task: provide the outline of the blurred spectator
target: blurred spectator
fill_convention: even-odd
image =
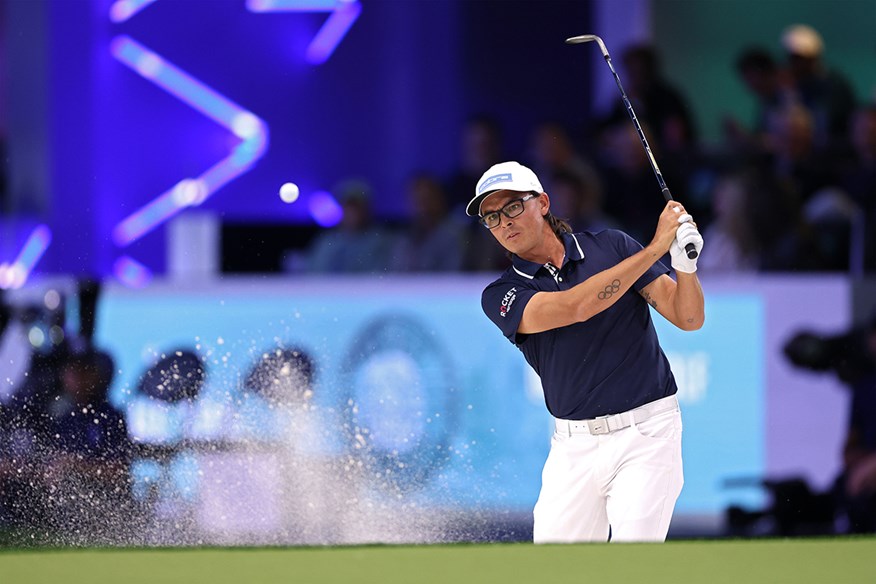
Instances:
[[[498,120],[486,115],[477,115],[470,118],[465,122],[460,138],[459,164],[447,182],[447,192],[449,197],[451,212],[454,216],[465,218],[464,207],[471,198],[477,183],[484,170],[503,159],[503,133]],[[510,260],[492,235],[475,222],[465,221],[464,254],[462,266],[463,271],[500,271],[510,266]]]
[[[853,149],[852,157],[843,168],[841,183],[859,206],[872,209],[876,206],[876,103],[859,107],[854,114],[851,128],[850,139]]]
[[[811,259],[805,269],[822,270],[846,270],[849,265],[850,226],[854,213],[854,207],[847,195],[837,189],[837,161],[826,153],[818,151],[815,144],[815,125],[811,114],[804,106],[794,103],[772,114],[770,121],[768,141],[770,153],[764,160],[767,164],[766,171],[770,173],[775,181],[782,184],[793,197],[792,206],[797,207],[806,227],[800,235],[809,239],[801,242],[804,246],[811,244]]]
[[[804,220],[796,193],[787,182],[780,181],[768,168],[752,165],[730,168],[719,177],[713,189],[714,220],[704,229],[704,238],[708,235],[710,244],[703,249],[700,269],[714,271],[779,271],[820,269],[821,259],[815,244],[811,227]]]
[[[60,366],[60,383],[44,411],[8,419],[6,430],[9,442],[0,465],[4,521],[16,529],[36,531],[46,537],[68,543],[116,540],[133,520],[129,487],[130,444],[124,416],[107,401],[107,391],[113,376],[113,360],[107,353],[93,349],[72,354]]]
[[[81,353],[74,353],[61,365],[61,382],[60,391],[50,403],[47,412],[47,434],[57,452],[71,455],[80,460],[88,459],[110,461],[124,460],[128,454],[128,438],[124,417],[108,402],[107,393],[114,375],[114,361],[108,353],[94,349],[89,349]]]
[[[760,47],[751,47],[742,51],[736,59],[735,67],[737,74],[756,101],[756,112],[750,127],[746,127],[738,121],[729,116],[724,119],[725,136],[735,151],[744,154],[748,151],[761,153],[766,147],[766,135],[768,130],[769,120],[773,113],[786,105],[788,101],[788,93],[782,81],[782,74],[778,64],[767,50]]]
[[[553,190],[553,177],[558,173],[574,174],[578,177],[581,188],[588,190],[588,198],[595,200],[600,200],[602,196],[602,187],[601,180],[594,165],[579,154],[576,150],[566,128],[560,123],[549,121],[545,121],[535,127],[530,138],[530,152],[532,159],[530,167],[540,177],[545,177],[542,181],[542,185],[547,193],[551,194]]]
[[[622,79],[623,85],[637,117],[643,126],[647,124],[653,130],[653,141],[648,137],[655,150],[659,149],[661,156],[667,159],[682,159],[687,157],[697,140],[697,129],[686,97],[664,77],[659,56],[655,48],[645,43],[627,47],[622,56],[623,70],[625,75]],[[630,118],[623,100],[619,98],[608,117],[609,123],[617,123]]]
[[[343,215],[338,225],[317,235],[309,248],[308,268],[313,273],[373,273],[387,270],[391,245],[391,237],[386,231],[374,222],[372,212],[372,189],[366,182],[359,180],[348,180],[343,182],[334,189],[334,194],[341,204]]]
[[[837,481],[837,493],[839,497],[839,507],[848,522],[847,531],[855,533],[876,533],[876,317],[868,325],[859,330],[853,330],[849,337],[859,341],[860,348],[854,347],[855,353],[863,356],[862,366],[855,377],[847,380],[852,392],[847,433],[843,451],[843,471]]]
[[[503,156],[503,134],[499,122],[493,118],[485,115],[477,115],[470,118],[464,123],[460,137],[460,146],[458,166],[448,179],[447,188],[451,208],[454,213],[464,214],[463,208],[471,198],[477,182],[484,170],[501,160]]]
[[[129,484],[130,443],[124,416],[109,403],[107,393],[114,375],[114,362],[110,355],[94,347],[93,338],[99,283],[85,280],[78,285],[80,325],[78,333],[58,334],[63,326],[64,300],[52,308],[35,306],[15,316],[33,330],[49,329],[46,338],[53,338],[32,355],[26,383],[15,392],[0,413],[0,522],[14,529],[64,543],[105,541],[114,540],[133,522]],[[41,310],[46,314],[32,315]]]
[[[566,220],[575,232],[586,231],[601,231],[605,229],[619,228],[619,224],[616,220],[605,213],[602,205],[603,199],[601,190],[594,189],[577,173],[565,171],[557,171],[550,178],[551,188],[547,191],[551,202],[551,209],[554,216]]]
[[[818,264],[815,268],[821,271],[847,271],[852,267],[853,259],[858,253],[863,254],[862,248],[856,251],[852,248],[857,245],[857,233],[860,229],[862,216],[861,211],[841,188],[827,187],[815,192],[804,208],[804,218],[808,226],[814,247],[818,254]],[[854,260],[854,264],[859,264],[859,260]]]
[[[464,238],[464,253],[462,269],[467,272],[491,272],[502,271],[511,266],[511,259],[489,231],[475,221],[465,229]]]
[[[876,533],[876,313],[869,321],[836,335],[825,335],[806,330],[797,332],[783,347],[784,355],[796,366],[820,373],[833,372],[850,390],[850,405],[841,471],[834,484],[833,493],[839,533]]]
[[[649,44],[634,44],[624,49],[620,74],[623,86],[668,186],[674,197],[684,201],[686,207],[703,228],[709,222],[710,206],[702,190],[691,189],[691,183],[702,163],[697,147],[698,131],[687,97],[665,77],[660,57],[655,47]],[[662,200],[654,175],[623,101],[619,96],[611,111],[599,124],[603,151],[595,155],[606,193],[606,212],[618,219],[629,234],[640,241],[648,239],[653,228],[652,219],[661,207],[655,211],[648,201],[660,204]]]
[[[782,45],[786,53],[791,86],[797,99],[811,112],[814,122],[814,135],[816,147],[820,150],[833,150],[842,148],[847,135],[851,113],[855,110],[856,98],[851,85],[841,73],[828,67],[823,61],[824,43],[819,33],[812,27],[802,24],[795,24],[785,29],[781,37]]]
[[[757,193],[752,173],[732,172],[719,178],[714,188],[713,201],[713,221],[704,231],[704,240],[708,241],[708,245],[704,247],[698,262],[698,269],[703,271],[726,272],[740,272],[755,271],[759,269],[761,244],[758,240],[750,210],[757,207],[754,197],[766,193]]]
[[[421,173],[413,176],[408,182],[406,187],[410,216],[409,224],[396,241],[392,255],[391,266],[394,270],[414,272],[435,272],[459,270],[462,266],[465,227],[458,219],[450,214],[446,192],[438,179],[428,174]]]
[[[649,241],[654,228],[654,216],[666,205],[634,125],[627,119],[607,126],[601,131],[598,165],[605,189],[605,212],[619,221],[626,232],[639,242]],[[670,169],[664,168],[661,160],[660,167],[666,182],[670,189],[680,182]],[[643,130],[648,136],[650,129],[643,124]],[[678,199],[685,199],[672,190]]]
[[[835,184],[835,168],[832,160],[817,151],[815,145],[815,127],[813,117],[807,109],[797,104],[791,104],[781,109],[774,111],[769,119],[768,132],[768,163],[773,174],[778,178],[788,183],[796,192],[801,204],[805,204],[815,192],[822,188]]]
[[[852,147],[852,155],[843,164],[840,171],[839,185],[855,204],[857,212],[861,213],[855,234],[856,240],[854,244],[860,248],[857,252],[860,256],[859,260],[865,270],[876,271],[876,103],[860,107],[855,113],[852,122],[850,139]]]

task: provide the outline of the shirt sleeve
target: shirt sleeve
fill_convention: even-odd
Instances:
[[[515,344],[519,344],[517,333],[525,307],[537,290],[510,280],[500,279],[488,286],[482,294],[482,307],[485,313],[510,341]]]
[[[643,246],[637,241],[622,231],[614,230],[614,234],[617,236],[616,244],[623,260],[642,250]],[[641,290],[660,276],[664,274],[669,274],[669,269],[659,259],[633,284],[633,288],[637,291]]]

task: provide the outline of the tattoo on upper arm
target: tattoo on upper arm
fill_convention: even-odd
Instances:
[[[642,290],[640,293],[644,299],[645,299],[648,304],[655,308],[657,308],[657,303],[655,299],[645,290]]]
[[[619,291],[621,282],[619,279],[615,279],[612,283],[608,285],[601,291],[597,295],[600,300],[606,300],[610,298]]]

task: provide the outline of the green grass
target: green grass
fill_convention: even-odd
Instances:
[[[670,541],[664,544],[624,544],[536,545],[529,544],[386,546],[322,548],[145,548],[0,550],[0,581],[9,584],[39,583],[88,584],[112,583],[143,584],[204,582],[212,584],[331,583],[439,583],[443,584],[532,582],[540,584],[571,583],[673,583],[735,584],[762,583],[876,583],[876,538],[835,538],[831,539]]]

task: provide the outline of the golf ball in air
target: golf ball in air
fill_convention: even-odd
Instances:
[[[286,203],[291,203],[298,199],[299,193],[299,189],[297,185],[293,183],[284,183],[280,188],[279,194],[281,199]]]

